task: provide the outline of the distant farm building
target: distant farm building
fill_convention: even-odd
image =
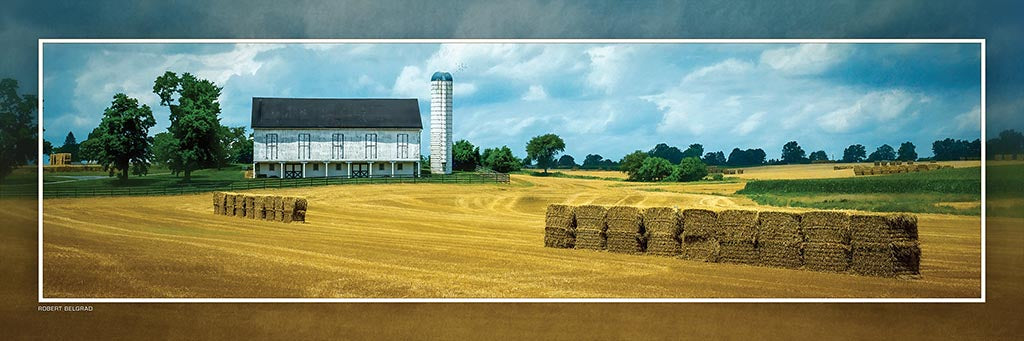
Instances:
[[[71,164],[71,153],[54,153],[50,155],[50,165],[67,165]]]
[[[256,177],[302,178],[307,177],[411,177],[420,175],[420,150],[422,126],[418,99],[346,99],[324,98],[274,98],[254,97],[252,101],[251,125],[254,136],[254,155],[253,172]],[[451,96],[452,83],[450,74],[438,72],[431,79],[431,154],[441,156],[431,158],[431,169],[433,173],[451,174],[452,118]]]

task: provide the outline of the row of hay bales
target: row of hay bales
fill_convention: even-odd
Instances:
[[[68,172],[96,172],[103,171],[103,166],[95,164],[87,165],[65,164],[67,165],[46,165],[42,167],[43,171],[47,173]],[[115,168],[114,172],[117,173],[118,172]]]
[[[214,214],[219,215],[233,216],[243,218],[283,222],[287,223],[296,222],[304,222],[308,203],[306,199],[298,197],[286,197],[269,195],[223,192],[214,192],[213,197]]]
[[[742,169],[724,169],[722,170],[723,174],[733,175],[734,174],[744,174],[744,170]]]
[[[905,164],[908,165],[914,165],[915,161],[874,161],[874,166],[900,166]]]
[[[916,217],[903,214],[850,214],[838,211],[817,211],[801,213],[741,210],[716,211],[701,209],[678,210],[668,207],[637,208],[628,206],[569,205],[553,204],[547,208],[545,232],[545,247],[602,250],[621,253],[666,256],[698,261],[732,263],[834,272],[848,272],[863,275],[890,277],[919,275],[920,254]]]
[[[915,165],[882,166],[867,167],[869,166],[854,166],[854,175],[869,175],[892,174],[900,173],[921,172],[947,168],[954,168],[950,165],[924,164],[919,164]]]

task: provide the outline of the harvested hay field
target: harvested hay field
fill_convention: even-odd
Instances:
[[[745,179],[757,179],[761,180],[776,179],[815,179],[828,178],[851,177],[856,176],[853,167],[844,169],[835,169],[837,165],[829,163],[823,163],[819,164],[762,166],[756,167],[744,168],[744,173],[729,176]],[[942,161],[931,165],[944,166],[950,166],[954,168],[979,167],[981,161]],[[874,167],[871,163],[850,164],[852,165],[869,166],[864,169],[866,171]],[[880,169],[873,169],[878,174],[882,174]],[[862,175],[873,175],[866,172]],[[914,164],[915,167],[921,164]]]
[[[980,217],[917,214],[921,250],[920,279],[909,280],[718,263],[714,264],[663,257],[579,250],[587,227],[599,235],[605,227],[592,218],[605,216],[606,211],[576,209],[577,238],[575,250],[543,247],[548,204],[654,207],[686,207],[717,210],[760,208],[744,198],[688,192],[686,186],[667,184],[673,191],[653,192],[618,185],[623,182],[514,175],[509,185],[379,184],[251,191],[255,194],[305,197],[312,208],[302,225],[211,215],[211,194],[174,196],[65,199],[46,199],[43,220],[43,289],[45,297],[564,297],[978,297],[980,293]],[[716,238],[713,226],[701,236]]]

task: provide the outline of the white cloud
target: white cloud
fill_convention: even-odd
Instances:
[[[747,135],[762,125],[765,112],[758,112],[751,115],[733,129],[732,132],[742,136]]]
[[[817,122],[821,128],[828,132],[835,133],[843,133],[853,131],[863,127],[876,124],[889,125],[893,121],[909,114],[907,109],[916,100],[916,96],[901,90],[876,91],[865,94],[854,102],[844,107],[832,111],[818,118]]]
[[[464,82],[458,82],[453,84],[453,95],[462,98],[468,97],[475,93],[476,93],[477,89],[476,85],[472,83]]]
[[[627,66],[625,65],[633,51],[631,47],[627,46],[609,45],[587,49],[586,53],[590,58],[591,69],[587,76],[588,85],[596,89],[602,90],[608,93],[615,89],[620,81]]]
[[[420,98],[427,98],[429,94],[427,90],[427,80],[429,79],[419,67],[410,65],[404,67],[396,79],[392,90],[392,94],[399,97]]]
[[[980,125],[981,115],[979,106],[975,106],[970,110],[954,117],[954,122],[956,122],[959,130],[964,131],[980,131]]]
[[[798,75],[804,75],[817,74],[825,71],[842,61],[848,56],[850,50],[847,45],[827,44],[802,44],[797,46],[772,49],[762,52],[760,59],[761,63],[785,74]]]
[[[691,82],[711,77],[719,77],[725,75],[739,75],[748,72],[755,67],[752,63],[731,58],[710,66],[700,68],[686,75],[683,80],[685,82]]]
[[[548,98],[548,95],[545,90],[543,86],[539,85],[531,85],[527,91],[522,95],[521,99],[525,101],[533,101],[544,100]]]

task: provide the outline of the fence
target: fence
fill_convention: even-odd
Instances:
[[[105,196],[177,195],[219,191],[235,191],[257,189],[302,187],[330,185],[381,183],[383,184],[402,183],[448,183],[459,184],[482,183],[510,183],[510,178],[508,174],[500,173],[471,173],[467,174],[438,175],[379,177],[327,177],[291,179],[264,178],[239,181],[227,184],[220,184],[168,186],[133,187],[120,188],[108,187],[57,189],[47,189],[44,184],[43,198],[65,198]],[[0,197],[33,197],[37,195],[34,190],[8,191],[0,191]]]

